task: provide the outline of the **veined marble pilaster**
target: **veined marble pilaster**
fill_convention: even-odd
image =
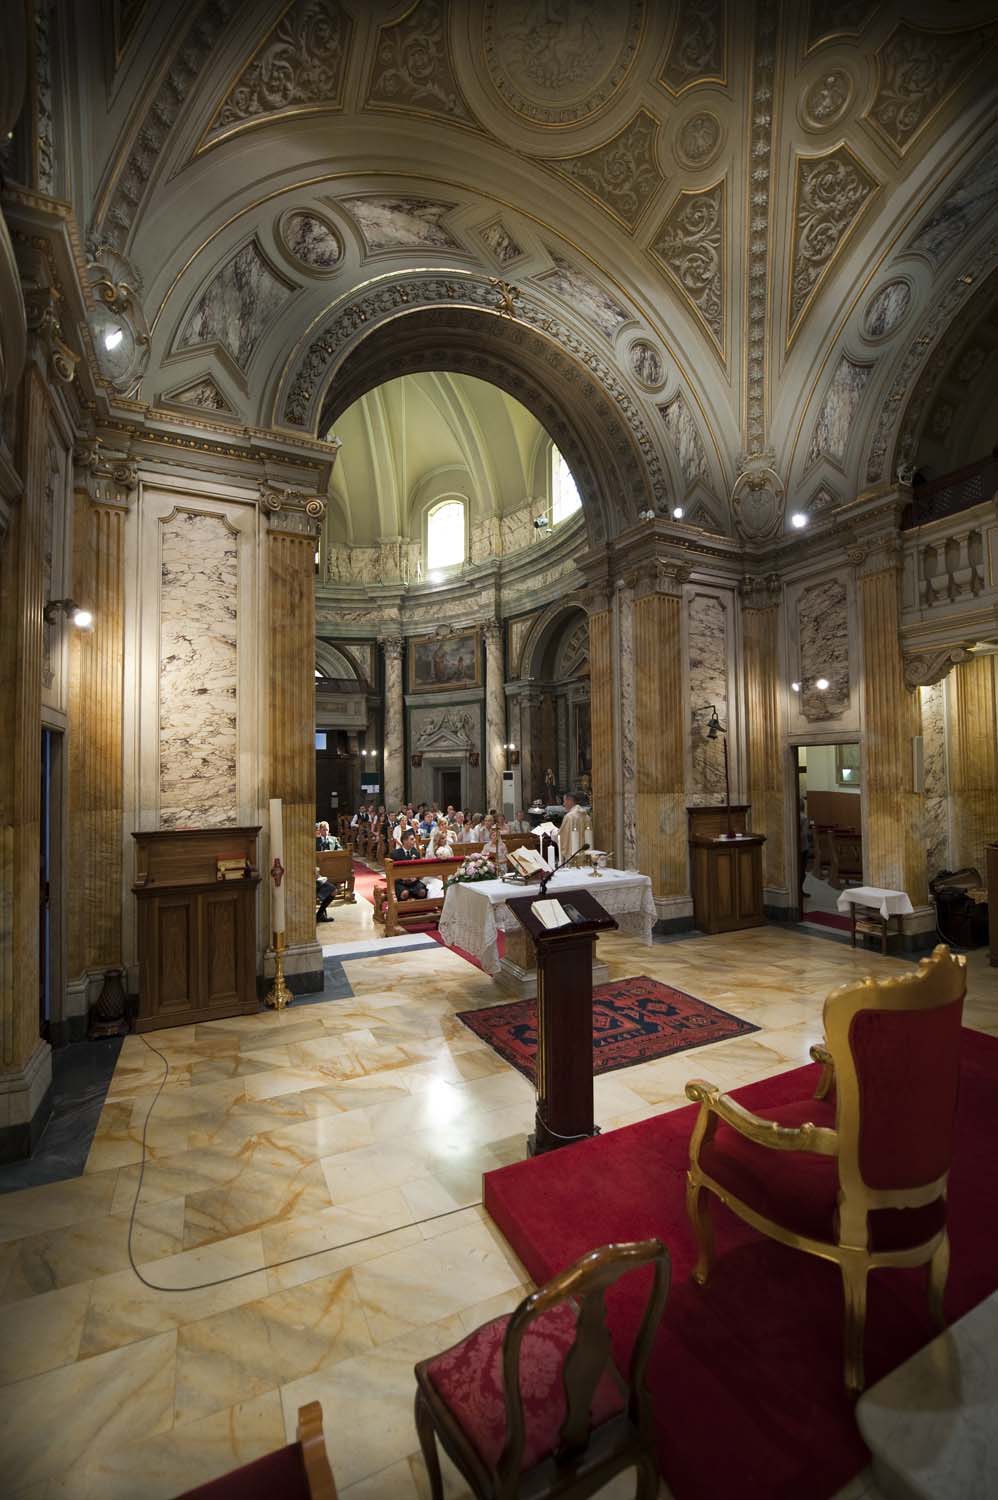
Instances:
[[[127,509],[136,481],[133,465],[104,460],[95,444],[78,450],[73,532],[73,598],[93,612],[94,628],[73,633],[70,643],[69,717],[72,728],[69,744],[68,827],[69,832],[68,975],[74,992],[86,995],[86,980],[122,963],[123,756],[124,552]]]
[[[405,784],[404,751],[404,701],[402,667],[402,639],[398,635],[381,639],[385,665],[384,727],[384,795],[386,806],[393,812],[399,808],[404,800]]]
[[[622,804],[623,820],[623,868],[633,869],[637,864],[636,797],[635,663],[634,656],[634,596],[631,587],[624,585],[618,589],[618,646],[619,680],[620,754],[623,789]]]
[[[38,877],[39,863],[41,686],[44,590],[43,554],[47,471],[48,402],[40,370],[33,365],[27,374],[24,407],[24,492],[12,515],[10,531],[0,557],[0,1107],[0,1155],[29,1153],[31,1120],[51,1079],[50,1050],[39,1038],[39,928]],[[24,1127],[8,1135],[9,1126]]]
[[[746,579],[743,585],[742,602],[748,767],[748,792],[753,832],[764,834],[767,841],[763,848],[763,876],[765,888],[786,890],[784,766],[779,709],[779,635],[780,593],[778,579]]]
[[[703,711],[710,705],[715,706],[721,722],[727,730],[729,723],[728,691],[729,621],[725,602],[714,594],[696,592],[688,600],[689,702],[691,759],[690,803],[704,805],[723,801],[725,789],[722,746],[719,741],[706,739],[707,714]],[[729,744],[729,754],[733,753],[734,746]]]
[[[269,514],[268,567],[270,658],[268,798],[280,798],[283,805],[284,854],[286,897],[286,944],[297,951],[293,967],[321,977],[321,950],[316,942],[314,828],[316,814],[314,733],[315,719],[314,639],[315,635],[315,578],[314,553],[323,509],[321,500],[299,506],[285,502]],[[269,911],[263,915],[264,932],[270,934]]]
[[[489,809],[500,810],[502,805],[502,776],[505,769],[506,713],[504,689],[503,633],[501,621],[489,621],[484,628],[486,659],[485,667],[486,675],[485,715],[486,723],[486,799]]]
[[[998,829],[998,711],[996,679],[996,657],[980,655],[957,665],[948,680],[953,704],[950,771],[954,816],[954,836],[953,857],[956,867],[973,866],[980,870],[983,881],[987,880],[986,844],[994,840]]]
[[[941,869],[954,869],[951,851],[950,822],[950,785],[946,737],[946,682],[941,682],[917,688],[921,711],[921,729],[923,741],[924,785],[924,835],[927,858],[927,873],[931,880]]]
[[[589,652],[591,671],[592,786],[593,832],[597,847],[610,852],[615,848],[616,822],[614,796],[615,783],[613,682],[614,672],[612,661],[612,617],[606,593],[598,591],[587,596],[584,602],[589,618]]]
[[[654,896],[659,899],[681,897],[687,892],[687,845],[685,808],[681,637],[682,587],[688,568],[653,566],[640,572],[635,582],[633,611],[635,703],[635,750],[636,772],[635,809],[637,867],[652,878]]]
[[[520,752],[521,786],[521,797],[525,808],[543,789],[543,768],[540,763],[540,720],[541,694],[534,689],[519,693],[519,738],[516,742]]]
[[[851,557],[859,565],[863,644],[864,766],[864,880],[872,886],[906,891],[915,907],[927,904],[926,850],[922,836],[923,796],[914,792],[911,741],[920,731],[918,699],[906,688],[900,634],[900,550],[892,538],[876,539]]]

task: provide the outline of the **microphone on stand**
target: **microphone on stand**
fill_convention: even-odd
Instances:
[[[545,875],[541,880],[540,885],[540,896],[543,897],[546,892],[547,885],[552,876],[560,870],[567,867],[576,858],[589,850],[590,845],[586,843]]]

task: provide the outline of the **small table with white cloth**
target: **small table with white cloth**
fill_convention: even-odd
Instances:
[[[496,880],[449,885],[437,928],[443,941],[470,954],[502,987],[521,999],[536,995],[536,973],[533,943],[506,904],[509,898],[539,892],[539,885]],[[656,914],[650,877],[635,871],[604,869],[597,878],[571,869],[557,871],[547,884],[547,894],[559,896],[575,888],[590,891],[623,932],[636,936],[650,946]],[[593,984],[605,983],[610,976],[605,964],[593,963]],[[500,960],[498,949],[498,931],[505,933],[505,956]]]
[[[851,917],[852,946],[856,946],[856,932],[865,932],[880,938],[882,954],[886,954],[891,919],[914,913],[914,909],[908,895],[903,891],[861,886],[848,888],[840,894],[836,904],[841,913],[849,913]],[[900,920],[894,930],[900,931]]]

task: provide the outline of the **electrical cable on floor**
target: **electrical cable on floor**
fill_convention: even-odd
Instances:
[[[383,1237],[404,1228],[415,1228],[459,1214],[470,1208],[482,1206],[482,1200],[373,1234],[365,1236],[320,1250],[312,1251],[212,1280],[187,1286],[164,1286],[149,1280],[138,1267],[133,1250],[133,1238],[136,1214],[139,1204],[148,1155],[147,1136],[149,1121],[170,1074],[170,1065],[166,1056],[150,1042],[144,1034],[139,1033],[141,1040],[164,1063],[164,1070],[143,1124],[140,1169],[136,1191],[129,1218],[127,1245],[128,1256],[132,1271],[144,1286],[155,1291],[184,1293],[208,1289],[324,1254],[348,1249]]]

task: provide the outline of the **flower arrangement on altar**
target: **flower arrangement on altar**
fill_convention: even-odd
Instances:
[[[494,858],[483,852],[477,852],[467,856],[457,871],[445,881],[446,885],[457,883],[468,883],[497,879],[497,868]]]

